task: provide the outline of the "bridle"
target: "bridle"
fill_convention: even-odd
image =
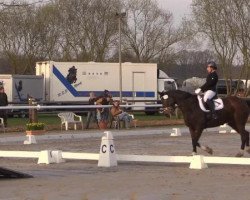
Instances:
[[[164,113],[170,114],[174,113],[175,110],[178,106],[176,104],[173,106],[164,107],[163,110]]]
[[[163,108],[163,112],[169,114],[175,113],[174,112],[175,110],[178,106],[175,104],[170,106],[164,107]],[[163,95],[162,98],[163,99],[165,100],[168,99],[168,95]]]

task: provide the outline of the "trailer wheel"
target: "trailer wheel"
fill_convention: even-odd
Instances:
[[[145,114],[148,115],[155,115],[157,113],[154,111],[145,111]]]
[[[158,108],[156,107],[149,107],[151,108],[146,107],[145,110],[145,114],[148,115],[155,115],[158,111],[157,112]]]
[[[22,110],[18,116],[20,118],[24,118],[28,117],[27,113],[23,111]]]

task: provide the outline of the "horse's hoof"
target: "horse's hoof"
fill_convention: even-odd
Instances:
[[[240,152],[236,154],[235,157],[243,157],[244,154],[241,152]]]
[[[213,149],[209,147],[206,147],[206,152],[210,154],[211,156],[213,153]]]
[[[205,151],[211,155],[213,154],[213,149],[207,146],[201,146],[201,149]]]
[[[197,152],[192,152],[191,156],[192,154],[192,156],[197,155]]]
[[[246,152],[250,154],[250,148],[248,148],[247,147]]]

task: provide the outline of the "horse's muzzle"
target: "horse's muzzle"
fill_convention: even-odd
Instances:
[[[164,109],[163,107],[163,113],[165,114],[169,114],[167,115],[171,114],[175,114],[174,113],[175,108],[171,107],[165,107]]]

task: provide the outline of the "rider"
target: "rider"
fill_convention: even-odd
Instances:
[[[195,90],[195,93],[198,94],[201,92],[205,93],[204,94],[203,100],[207,103],[212,114],[212,118],[215,119],[217,119],[217,116],[215,112],[214,104],[212,99],[216,94],[216,85],[218,81],[218,76],[216,72],[217,68],[216,63],[212,61],[207,63],[207,70],[208,74],[206,79],[206,83],[199,88]]]

